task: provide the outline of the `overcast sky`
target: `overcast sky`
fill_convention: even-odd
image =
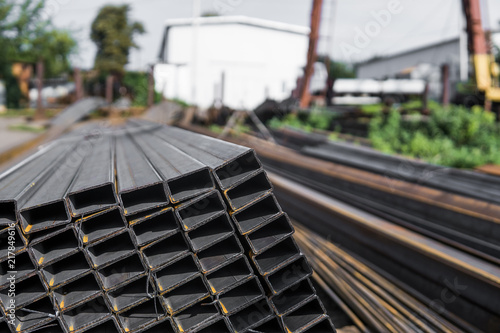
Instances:
[[[385,55],[458,36],[459,30],[460,0],[324,0],[323,24],[322,35],[327,35],[327,31],[333,31],[330,53],[335,59],[348,62],[354,62],[367,59],[376,55]],[[157,56],[163,32],[164,21],[173,18],[183,18],[192,16],[192,0],[88,0],[84,1],[68,0],[49,0],[48,14],[53,17],[53,22],[57,27],[68,28],[74,31],[80,43],[80,53],[74,60],[75,65],[91,68],[95,54],[95,47],[89,38],[90,26],[100,7],[106,4],[116,4],[129,3],[132,8],[131,16],[145,25],[147,33],[136,40],[142,49],[131,53],[129,69],[144,69],[147,64],[153,62]],[[211,11],[223,11],[225,15],[244,15],[305,26],[309,26],[312,0],[202,0],[202,12]],[[484,24],[494,30],[500,30],[500,0],[482,0]],[[373,27],[374,13],[387,13],[392,8],[393,14],[379,17],[384,26]],[[371,28],[371,36],[360,36],[360,32]],[[327,49],[327,39],[323,38],[320,50]]]

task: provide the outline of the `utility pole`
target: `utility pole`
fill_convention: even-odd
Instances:
[[[38,93],[37,102],[37,106],[35,116],[35,120],[40,120],[44,118],[43,104],[42,97],[43,84],[44,70],[44,64],[42,59],[40,59],[37,63],[36,67],[37,75],[37,89]]]
[[[109,105],[110,104],[113,102],[113,86],[114,78],[112,75],[108,75],[106,79],[106,91],[105,96],[106,94],[106,101]]]
[[[76,95],[76,99],[77,101],[83,98],[83,88],[82,81],[81,72],[80,68],[75,68],[74,71],[75,91]]]
[[[317,45],[319,37],[319,29],[320,25],[321,17],[322,6],[323,0],[313,0],[313,6],[311,16],[311,27],[307,57],[307,61],[302,85],[300,88],[300,107],[305,109],[309,105],[311,97],[309,91],[309,86],[310,82],[314,69],[314,63],[316,60],[316,53]]]
[[[148,96],[147,105],[148,107],[152,107],[154,103],[154,88],[155,84],[154,77],[154,72],[155,66],[153,63],[150,67],[150,69],[148,77]]]

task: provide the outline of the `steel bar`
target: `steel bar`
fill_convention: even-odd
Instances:
[[[103,294],[94,274],[88,274],[74,281],[54,290],[52,293],[53,299],[59,311],[65,311],[79,306]]]
[[[42,327],[51,323],[55,323],[55,312],[52,304],[48,296],[30,304],[30,305],[16,311],[15,316],[14,325],[9,325],[12,332],[18,332],[22,333]]]
[[[85,218],[85,217],[78,220],[75,225],[78,235],[84,245],[90,244],[109,237],[118,233],[125,229],[127,224],[122,215],[121,208],[115,207],[90,216]]]
[[[99,142],[96,142],[93,150],[85,159],[68,192],[68,200],[71,208],[72,216],[77,216],[86,215],[118,204],[118,200],[115,191],[115,176],[114,172],[115,164],[114,144],[111,136],[103,135]]]
[[[210,273],[205,275],[205,277],[210,288],[212,294],[215,295],[226,290],[234,285],[254,277],[253,270],[248,261],[244,255],[240,255],[226,262],[216,270]]]
[[[121,326],[124,331],[133,333],[147,328],[159,320],[164,316],[164,312],[159,305],[154,304],[159,301],[155,298],[154,298],[144,303],[143,303],[128,310],[118,315],[118,318]]]
[[[101,324],[110,318],[111,316],[105,302],[103,296],[93,299],[78,307],[64,312],[61,315],[61,321],[64,325],[67,331],[72,332],[83,331]]]
[[[258,254],[273,246],[278,243],[282,240],[290,236],[295,232],[289,220],[287,215],[283,213],[273,220],[270,221],[265,225],[246,234],[245,237],[252,250],[253,254]]]
[[[209,168],[185,153],[154,136],[148,135],[146,139],[144,134],[137,134],[133,136],[134,140],[141,148],[148,159],[155,169],[161,176],[169,190],[170,199],[174,204],[197,196],[209,191],[215,187],[210,172]]]
[[[157,287],[160,294],[163,294],[170,291],[187,282],[198,277],[199,275],[199,268],[193,255],[191,254],[179,259],[174,262],[167,265],[158,270],[154,271],[155,281]]]
[[[34,180],[29,188],[18,201],[19,216],[23,232],[27,234],[65,224],[71,222],[71,217],[65,199],[69,188],[82,163],[88,152],[85,148],[85,144],[89,144],[86,140],[74,147],[73,150],[68,157],[63,156],[55,160],[58,162],[51,169],[43,179]]]
[[[272,305],[278,315],[283,315],[300,307],[316,296],[316,291],[308,278],[298,283],[290,286],[286,289],[277,295],[273,295],[270,299]]]
[[[298,282],[312,275],[312,270],[306,260],[304,256],[301,256],[296,259],[284,267],[280,268],[276,271],[275,271],[264,277],[269,287],[274,294],[279,293],[284,290],[289,286]]]
[[[17,310],[34,302],[48,295],[48,293],[43,283],[38,275],[33,275],[32,277],[25,279],[21,281],[12,281],[14,284],[12,290],[10,285],[4,289],[0,290],[0,303],[4,312],[7,312],[7,309],[12,306],[11,301],[11,294],[13,289],[15,293],[15,309]]]
[[[42,153],[38,154],[33,158],[28,158],[26,162],[22,162],[21,166],[5,172],[0,176],[0,223],[3,224],[16,222],[17,218],[18,201],[30,190],[32,186],[41,182],[51,174],[50,172],[54,166],[58,163],[62,155],[69,151],[73,144],[65,143],[51,145],[45,149],[41,149]]]
[[[192,251],[196,253],[205,249],[222,240],[234,235],[234,230],[227,213],[219,216],[202,225],[195,229],[185,233],[188,241],[192,250]]]
[[[197,258],[202,269],[202,272],[208,273],[216,269],[222,265],[227,261],[243,253],[243,249],[241,244],[235,236],[233,236],[213,245],[207,249],[198,253],[197,254]]]
[[[119,313],[136,306],[147,301],[151,298],[150,295],[154,295],[156,291],[153,282],[146,276],[145,276],[126,285],[106,292],[106,297],[114,312]]]
[[[214,190],[202,196],[196,198],[179,206],[176,210],[177,215],[184,231],[188,231],[208,222],[213,219],[218,217],[226,212],[226,207],[219,192]]]
[[[132,232],[135,242],[138,247],[142,247],[155,241],[172,235],[180,230],[174,210],[170,208],[166,208],[156,213],[149,215],[142,219],[130,223]]]
[[[71,255],[79,251],[78,246],[78,240],[74,230],[70,228],[68,229],[64,229],[51,237],[37,242],[33,242],[28,248],[32,255],[38,267],[42,267],[50,264],[56,261]]]
[[[50,265],[44,267],[40,269],[48,288],[53,289],[68,283],[81,277],[86,274],[90,273],[90,268],[86,259],[82,252],[77,252],[77,253],[67,257]]]
[[[167,205],[169,203],[168,194],[161,178],[143,153],[127,134],[118,134],[115,136],[116,146],[116,173],[118,189],[118,194],[122,203],[125,215],[134,214],[143,211]]]
[[[15,281],[18,282],[37,274],[37,271],[33,262],[28,252],[24,250],[24,252],[16,254],[15,259],[15,266],[16,272],[15,277]],[[9,271],[13,271],[9,267],[9,259],[5,259],[4,261],[0,262],[0,289],[2,289],[10,284],[11,280],[9,280],[10,276]]]
[[[251,279],[241,282],[230,289],[219,294],[218,301],[222,309],[222,313],[226,316],[233,314],[241,310],[247,306],[260,300],[265,298],[265,293],[257,278],[254,275]]]
[[[251,258],[261,275],[266,275],[280,268],[294,260],[300,256],[301,252],[293,239],[294,238],[287,238],[269,249],[257,255],[251,257]]]
[[[124,230],[124,231],[111,237],[87,247],[84,250],[91,262],[94,269],[99,269],[104,267],[124,258],[131,256],[136,253],[136,249],[130,235],[129,230]]]
[[[279,214],[281,213],[281,209],[273,194],[269,194],[244,208],[231,214],[231,216],[238,230],[242,235],[247,233],[262,225]]]
[[[136,254],[118,261],[97,271],[97,275],[101,285],[104,290],[109,290],[113,288],[117,288],[126,284],[145,275],[146,271],[144,267],[143,263],[140,259],[139,255]]]
[[[196,304],[173,316],[173,321],[178,332],[195,332],[197,328],[203,327],[218,320],[221,316],[220,317],[219,311],[216,305],[212,304],[207,304],[203,301]]]
[[[319,300],[315,297],[307,303],[302,306],[302,307],[295,310],[284,316],[283,317],[283,322],[287,332],[295,333],[302,332],[312,327],[317,324],[321,321],[327,318],[326,312],[323,306]]]
[[[161,296],[165,309],[170,315],[174,315],[204,299],[208,298],[210,295],[204,279],[200,276],[198,276],[169,291]]]
[[[272,310],[266,298],[263,300],[258,302],[250,305],[238,312],[228,317],[232,326],[236,332],[247,332],[257,326],[265,322],[270,319],[273,315]]]
[[[224,191],[224,194],[230,205],[232,210],[237,210],[242,208],[248,205],[262,197],[268,194],[272,191],[272,186],[265,172],[263,171],[258,173],[250,178]]]
[[[189,254],[189,247],[182,233],[177,231],[177,233],[143,247],[141,250],[142,255],[147,266],[151,269],[156,269],[169,263],[174,261],[179,258]]]

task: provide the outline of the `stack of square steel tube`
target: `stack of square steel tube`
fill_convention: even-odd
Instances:
[[[273,194],[272,186],[253,150],[180,129],[142,121],[134,121],[117,128],[91,126],[75,131],[47,145],[0,176],[0,301],[2,316],[0,331],[5,332],[184,332],[336,332],[310,280],[311,268],[293,239],[294,229]]]

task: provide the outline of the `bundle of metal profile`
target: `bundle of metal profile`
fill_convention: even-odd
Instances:
[[[136,123],[118,128],[88,128],[91,134],[81,130],[64,136],[0,177],[0,217],[5,224],[0,233],[0,242],[6,249],[13,238],[12,248],[16,261],[16,299],[13,322],[8,320],[10,279],[9,252],[0,252],[0,308],[11,332],[178,332],[302,332],[309,331],[334,332],[333,328],[309,280],[311,268],[293,240],[293,228],[272,194],[272,187],[253,150],[173,128],[167,128],[149,123]]]

